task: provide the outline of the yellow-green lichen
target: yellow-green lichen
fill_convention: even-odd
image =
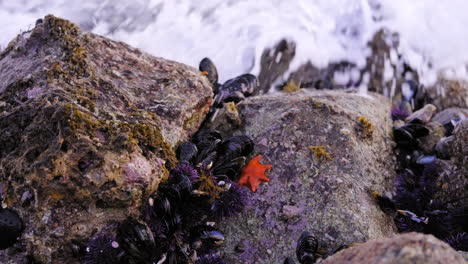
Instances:
[[[363,116],[359,116],[358,119],[357,129],[362,138],[369,139],[371,139],[373,135],[374,129],[374,127],[372,123],[367,119]]]
[[[325,150],[325,146],[321,145],[319,146],[309,146],[309,149],[311,149],[313,153],[316,160],[321,161],[325,160],[329,160],[331,159],[331,155]]]
[[[72,134],[82,134],[87,135],[91,138],[95,138],[98,131],[107,135],[111,142],[122,134],[126,134],[127,143],[122,146],[139,146],[144,152],[148,151],[156,153],[163,159],[166,160],[167,164],[172,168],[177,163],[173,149],[171,145],[165,141],[159,128],[155,125],[149,123],[136,121],[131,123],[124,121],[106,120],[100,119],[80,110],[71,104],[65,104],[65,110],[70,117],[69,124]]]
[[[92,75],[92,71],[88,65],[86,58],[87,58],[87,53],[83,44],[84,39],[81,38],[79,32],[80,32],[78,27],[70,21],[49,15],[45,17],[44,26],[49,34],[51,39],[58,42],[65,55],[61,62],[54,64],[49,70],[48,76],[50,80],[62,77],[88,77]]]
[[[300,85],[298,85],[293,81],[295,80],[291,80],[284,86],[283,87],[283,91],[287,92],[288,93],[292,93],[300,90]]]

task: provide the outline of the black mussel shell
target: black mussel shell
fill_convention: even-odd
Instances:
[[[190,179],[186,175],[182,174],[171,174],[167,184],[161,186],[160,191],[163,194],[173,203],[178,203],[186,198],[191,195],[192,187],[192,183]]]
[[[185,142],[181,143],[176,152],[177,157],[180,163],[190,163],[197,154],[198,152],[196,145],[190,142]]]
[[[318,246],[318,240],[308,231],[304,231],[301,235],[297,243],[296,252],[297,259],[298,259],[301,264],[310,264],[315,263],[315,253],[317,252]]]
[[[123,263],[148,263],[152,263],[158,259],[161,255],[160,249],[156,245],[156,243],[152,231],[144,224],[137,221],[133,219],[127,219],[118,226],[117,233],[117,237],[119,244],[125,252],[124,259]]]
[[[15,244],[20,236],[24,228],[23,223],[19,215],[13,210],[8,208],[4,209],[0,209],[0,250],[5,249]]]
[[[236,92],[241,92],[245,97],[251,95],[259,89],[259,84],[258,80],[256,76],[251,74],[244,74],[229,80],[224,83],[219,89],[218,93],[215,97],[214,102],[215,105],[220,105],[224,102],[229,102],[229,97]]]
[[[218,73],[216,67],[212,61],[208,58],[203,58],[205,59],[202,59],[199,65],[199,70],[202,72],[207,72],[207,75],[206,75],[211,84],[216,85],[218,81]]]
[[[396,143],[400,145],[412,145],[417,144],[417,143],[416,139],[412,136],[412,134],[403,127],[398,127],[400,128],[394,128],[393,132],[394,138]]]
[[[226,180],[226,178],[228,178],[233,181],[237,181],[241,170],[245,164],[246,159],[243,155],[242,157],[236,158],[230,161],[222,163],[216,166],[213,170],[213,175],[217,177],[219,181],[220,180]]]
[[[227,95],[227,96],[224,100],[224,102],[232,102],[237,103],[245,99],[245,98],[244,94],[239,91],[238,91],[231,93]]]
[[[413,137],[417,138],[426,136],[429,134],[430,130],[423,124],[421,120],[417,119],[414,119],[407,124],[403,126],[407,131],[411,133]]]
[[[199,151],[200,152],[204,150],[205,148],[209,148],[216,144],[216,142],[218,142],[222,141],[222,137],[220,132],[216,130],[212,129],[206,129],[199,131],[193,138],[193,143],[195,143]]]
[[[215,167],[243,156],[247,156],[253,151],[254,143],[250,137],[243,135],[238,136],[234,136],[227,139],[220,144],[218,148],[218,158],[216,161]]]
[[[283,264],[297,264],[295,262],[291,257],[287,257],[284,261]]]

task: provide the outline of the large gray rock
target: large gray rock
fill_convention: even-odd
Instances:
[[[305,229],[312,230],[317,234],[321,248],[325,250],[338,245],[365,241],[369,239],[392,235],[395,231],[393,220],[383,214],[369,194],[369,190],[383,191],[392,189],[394,178],[394,161],[392,151],[390,108],[390,102],[382,96],[371,94],[365,96],[341,91],[302,91],[291,94],[279,94],[249,98],[238,105],[242,125],[236,133],[242,133],[252,137],[256,145],[254,154],[264,154],[263,163],[274,165],[268,175],[272,181],[260,186],[257,192],[248,194],[251,202],[240,216],[227,219],[221,226],[226,238],[223,250],[227,259],[234,263],[282,263],[285,257],[294,255],[296,240]],[[321,145],[331,158],[324,153],[319,152]],[[312,151],[310,147],[315,147],[316,152]],[[238,253],[240,247],[244,253]]]
[[[212,101],[211,87],[207,80],[198,70],[175,62],[153,57],[127,45],[82,31],[69,21],[47,15],[43,22],[30,31],[19,34],[0,55],[0,157],[0,183],[3,190],[3,204],[18,211],[25,223],[26,228],[21,241],[32,258],[43,263],[71,263],[71,241],[85,242],[92,233],[131,215],[138,216],[138,208],[143,198],[153,192],[175,162],[174,148],[177,142],[185,140],[198,129]],[[14,249],[0,252],[0,263],[14,258],[6,255],[14,253]]]
[[[430,235],[425,235],[417,233],[398,234],[391,238],[380,239],[369,241],[364,244],[345,249],[330,257],[324,260],[321,264],[394,264],[424,264],[428,263],[435,264],[460,264],[467,263],[463,256],[458,253],[447,244]]]
[[[468,108],[468,82],[461,80],[451,80],[440,76],[435,84],[427,88],[428,93],[432,99],[431,103],[435,105],[439,111],[452,107]]]

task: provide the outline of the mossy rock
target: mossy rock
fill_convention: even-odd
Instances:
[[[26,228],[20,241],[25,245],[25,251],[8,250],[0,252],[0,263],[13,260],[20,264],[25,256],[43,263],[73,263],[72,250],[73,243],[84,243],[96,231],[110,226],[130,215],[139,216],[138,209],[144,199],[157,189],[158,184],[166,178],[170,169],[176,165],[175,149],[177,143],[187,139],[199,128],[212,102],[212,89],[207,79],[197,69],[175,62],[153,57],[123,43],[110,40],[81,30],[69,21],[49,15],[31,31],[24,32],[14,39],[0,55],[0,153],[0,182],[3,192],[4,204],[18,211],[25,223]]]

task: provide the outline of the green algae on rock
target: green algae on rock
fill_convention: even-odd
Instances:
[[[185,65],[151,56],[120,42],[116,42],[81,30],[69,21],[49,15],[33,29],[18,35],[0,55],[0,158],[0,181],[4,190],[5,203],[19,212],[25,223],[25,231],[21,240],[27,251],[10,257],[21,264],[21,257],[28,255],[33,259],[45,263],[61,262],[72,263],[72,249],[74,243],[80,243],[105,226],[123,219],[129,215],[137,216],[139,207],[145,197],[155,191],[159,183],[176,163],[174,148],[176,143],[185,140],[198,129],[212,103],[212,91],[208,80],[197,70]],[[0,260],[7,260],[8,250],[0,253]]]

